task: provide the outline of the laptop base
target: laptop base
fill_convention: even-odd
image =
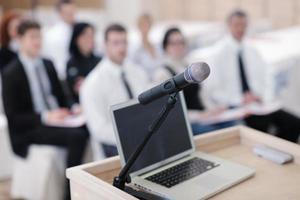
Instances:
[[[143,190],[134,189],[134,188],[127,186],[126,185],[124,191],[129,194],[141,200],[171,200],[165,197],[160,196],[150,192]]]

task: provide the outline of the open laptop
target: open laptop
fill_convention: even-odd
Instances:
[[[206,154],[195,150],[191,128],[187,118],[187,113],[183,95],[180,93],[178,97],[178,101],[161,127],[152,137],[131,169],[130,174],[132,182],[132,186],[140,188],[170,199],[179,200],[186,199],[188,200],[205,199],[254,175],[255,171],[253,169]],[[136,99],[125,103],[116,105],[111,107],[111,111],[117,143],[117,147],[123,167],[133,151],[134,151],[144,138],[147,133],[149,125],[157,118],[158,114],[165,103],[168,97],[164,97],[154,101],[146,105],[140,105]]]

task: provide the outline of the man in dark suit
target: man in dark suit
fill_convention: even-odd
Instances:
[[[44,144],[65,147],[68,153],[67,160],[67,167],[70,167],[81,164],[82,159],[88,137],[88,133],[85,127],[73,128],[64,128],[52,126],[54,124],[61,124],[65,118],[71,115],[72,111],[68,107],[68,103],[65,97],[60,83],[53,65],[51,61],[40,58],[41,40],[41,34],[39,24],[33,21],[25,21],[20,24],[18,31],[20,38],[21,49],[18,58],[9,65],[3,72],[3,100],[4,108],[8,121],[10,136],[14,152],[19,156],[26,157],[29,145],[34,144]]]

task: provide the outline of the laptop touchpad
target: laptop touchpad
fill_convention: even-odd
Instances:
[[[214,189],[219,187],[228,183],[229,180],[220,176],[218,176],[211,174],[206,174],[208,175],[201,176],[201,178],[195,180],[195,186],[200,187],[198,186],[208,189]]]

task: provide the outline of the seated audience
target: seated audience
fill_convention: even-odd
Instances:
[[[21,14],[16,11],[11,10],[4,13],[3,18],[2,16],[0,31],[1,31],[0,38],[1,49],[0,50],[0,68],[1,72],[3,71],[4,67],[17,57],[17,53],[19,49],[19,45],[17,39],[18,38],[17,29],[19,25],[21,18]]]
[[[246,13],[240,10],[237,10],[230,15],[227,22],[230,35],[229,34],[218,43],[216,44],[214,53],[211,59],[211,63],[213,73],[209,82],[207,82],[211,96],[211,97],[215,102],[232,107],[238,107],[250,105],[254,103],[258,104],[267,105],[273,102],[274,96],[272,93],[272,81],[268,72],[268,67],[266,63],[255,48],[244,38],[247,30],[248,20]],[[293,142],[297,142],[300,131],[300,119],[288,112],[278,108],[273,111],[263,115],[251,115],[245,119],[246,124],[251,127],[266,132],[268,132],[271,127],[275,128],[277,136]]]
[[[65,80],[66,76],[66,65],[69,58],[69,48],[72,34],[73,26],[75,22],[76,6],[73,0],[57,0],[58,2],[56,6],[57,11],[59,16],[59,20],[54,26],[49,29],[44,33],[45,37],[44,38],[43,55],[47,58],[51,59],[53,61],[57,71],[58,75],[61,80]]]
[[[69,49],[71,57],[67,64],[67,81],[73,97],[74,101],[78,103],[79,101],[79,90],[81,85],[85,78],[88,74],[98,63],[101,59],[101,57],[95,55],[93,51],[94,49],[94,30],[93,26],[87,23],[78,23],[74,25],[73,33],[71,38],[70,49]]]
[[[80,100],[84,114],[87,120],[87,124],[92,137],[92,141],[96,144],[94,150],[94,155],[98,155],[98,158],[100,158],[99,152],[104,152],[105,156],[108,157],[117,155],[116,140],[114,135],[112,123],[109,111],[110,106],[116,104],[121,103],[138,96],[142,92],[145,90],[148,84],[146,75],[142,69],[125,60],[127,53],[127,34],[125,29],[122,25],[114,24],[107,27],[104,38],[105,42],[105,48],[106,54],[104,58],[88,76],[81,87],[80,94]]]
[[[62,128],[54,126],[57,124],[63,124],[64,119],[72,114],[71,110],[67,106],[65,98],[58,78],[54,67],[51,61],[44,59],[40,57],[41,41],[41,35],[40,26],[36,21],[22,21],[18,28],[18,32],[20,39],[20,51],[18,57],[7,66],[3,73],[3,101],[5,113],[7,117],[10,136],[12,147],[15,153],[22,157],[26,157],[30,144],[52,145],[65,148],[67,151],[67,160],[66,167],[71,167],[81,164],[88,137],[88,132],[84,127],[74,128]],[[66,192],[66,199],[69,199],[69,192]]]
[[[186,42],[184,36],[178,28],[171,28],[167,30],[163,39],[163,48],[165,52],[164,67],[158,69],[155,73],[154,80],[157,82],[161,82],[177,74],[181,73],[185,70],[189,63],[185,60],[186,50]],[[222,112],[226,110],[222,107],[211,110],[206,110],[201,97],[201,85],[197,84],[193,84],[184,89],[184,94],[187,106],[189,113],[190,120],[192,123],[192,127],[194,134],[204,133],[205,132],[227,127],[231,126],[235,124],[235,122],[227,122],[209,125],[204,125],[201,121],[206,118],[211,116],[220,114]]]
[[[158,67],[162,66],[162,56],[160,52],[161,50],[157,47],[154,46],[149,40],[149,33],[151,29],[152,23],[152,19],[150,15],[146,14],[139,16],[138,22],[138,26],[140,33],[141,38],[141,42],[133,54],[132,59],[136,64],[144,69],[149,77],[150,80],[152,80],[153,73]]]

